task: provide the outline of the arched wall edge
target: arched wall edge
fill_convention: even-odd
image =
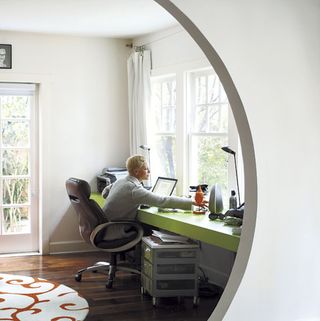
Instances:
[[[228,283],[222,296],[210,319],[213,321],[218,321],[222,320],[236,293],[245,272],[252,246],[255,228],[257,208],[257,181],[256,166],[253,141],[246,113],[240,97],[232,79],[225,65],[213,47],[193,22],[176,6],[169,0],[154,0],[172,15],[185,29],[199,46],[204,53],[218,75],[225,89],[235,120],[239,133],[243,156],[244,166],[246,205],[241,238],[236,258]]]

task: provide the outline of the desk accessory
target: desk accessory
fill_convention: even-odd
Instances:
[[[143,150],[147,151],[148,157],[148,165],[150,173],[149,174],[148,184],[147,189],[151,189],[152,184],[151,175],[151,171],[150,154],[150,147],[146,145],[140,145],[139,147]]]
[[[229,209],[236,209],[237,207],[237,201],[236,192],[233,190],[231,190],[231,194],[229,198]]]
[[[244,210],[244,204],[242,204],[242,205],[235,209],[230,209],[224,214],[227,216],[237,217],[242,219],[243,218]]]
[[[201,188],[201,185],[199,185],[197,190],[195,194],[195,201],[198,207],[198,209],[193,211],[194,214],[205,214],[206,212],[206,211],[202,209],[201,204],[203,203],[204,195],[204,194]]]
[[[224,220],[225,225],[234,226],[241,226],[242,224],[242,219],[240,218],[230,216],[226,216]]]
[[[239,204],[241,204],[240,194],[238,178],[237,164],[236,161],[236,152],[231,149],[227,146],[223,147],[221,149],[226,152],[232,155],[233,155],[234,159],[235,170],[236,176],[237,188],[238,194]]]
[[[205,195],[207,194],[208,190],[208,184],[200,184],[202,190]],[[196,192],[198,188],[199,185],[190,185],[189,188],[189,192]]]
[[[221,189],[219,184],[214,184],[211,188],[210,192],[209,201],[209,209],[210,213],[222,213],[223,209],[223,203]]]
[[[225,215],[221,213],[217,214],[219,213],[209,213],[208,217],[209,217],[210,220],[217,220],[215,219],[223,220],[225,219]]]

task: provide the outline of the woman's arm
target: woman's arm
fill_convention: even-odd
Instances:
[[[147,190],[141,186],[136,186],[132,191],[132,198],[136,204],[145,204],[151,206],[166,208],[177,208],[185,210],[191,210],[192,202],[191,198],[172,196],[164,196],[151,192]]]

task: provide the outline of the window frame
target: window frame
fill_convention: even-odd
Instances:
[[[189,158],[190,154],[189,141],[190,137],[187,133],[188,123],[188,104],[189,96],[188,92],[190,91],[188,77],[188,73],[209,70],[213,67],[205,60],[200,60],[186,63],[171,65],[173,66],[160,67],[151,71],[151,78],[159,78],[174,75],[176,76],[176,161],[177,168],[176,173],[176,177],[178,180],[176,191],[176,195],[189,195]],[[227,133],[229,146],[234,150],[237,151],[238,159],[238,171],[242,172],[242,161],[239,137],[235,121],[229,103],[228,112],[228,131]],[[229,158],[228,165],[228,190],[236,189],[236,183],[233,159]],[[239,177],[241,181],[239,185],[243,184],[243,177]],[[227,205],[225,204],[225,209]]]

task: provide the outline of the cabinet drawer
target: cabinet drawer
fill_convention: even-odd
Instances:
[[[196,258],[197,256],[197,251],[193,250],[183,250],[179,249],[177,250],[163,250],[159,251],[159,249],[156,253],[156,257],[160,259],[172,259],[181,258],[185,259]]]
[[[185,264],[181,263],[183,264],[157,264],[156,267],[156,273],[161,275],[170,274],[190,274],[192,275],[196,273],[196,265],[194,264]]]
[[[179,280],[156,280],[156,289],[159,290],[175,290],[173,291],[180,290],[191,290],[195,289],[196,285],[196,283],[195,279],[183,279]]]

